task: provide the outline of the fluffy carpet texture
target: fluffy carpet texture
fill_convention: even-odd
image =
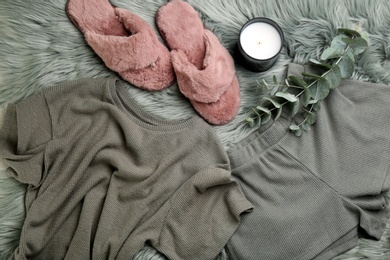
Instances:
[[[270,70],[260,73],[249,72],[236,63],[236,71],[241,89],[241,104],[239,113],[231,123],[214,127],[226,148],[247,136],[253,129],[248,128],[244,122],[249,110],[258,103],[263,93],[256,85],[256,81],[263,79],[271,82],[273,75],[280,79],[285,76],[287,64],[291,62],[304,64],[310,58],[318,58],[325,47],[329,44],[339,27],[355,29],[360,20],[370,39],[368,50],[358,62],[353,78],[359,80],[390,84],[390,21],[388,17],[390,6],[389,0],[297,0],[293,1],[287,0],[187,0],[197,10],[206,28],[213,32],[233,56],[240,28],[248,19],[264,16],[275,20],[283,29],[285,36],[285,46],[279,60]],[[69,20],[65,12],[65,0],[0,0],[0,116],[3,111],[6,103],[19,101],[40,89],[62,81],[85,77],[107,77],[117,75],[105,66],[103,62],[86,43],[82,34]],[[24,216],[23,198],[25,187],[12,179],[6,174],[4,163],[0,161],[0,258],[4,259],[17,245]],[[196,113],[190,103],[180,92],[176,83],[166,89],[155,92],[150,92],[134,87],[129,90],[138,102],[148,111],[165,118],[184,119]],[[366,238],[361,238],[357,247],[335,259],[390,259],[390,225],[380,241],[373,241]],[[112,5],[127,9],[143,18],[158,34],[154,19],[157,10],[167,0],[111,0]],[[152,248],[146,246],[135,259],[166,259]],[[227,259],[226,252],[222,252],[218,259]]]

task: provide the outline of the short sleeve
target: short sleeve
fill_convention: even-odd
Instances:
[[[152,245],[171,259],[215,259],[228,242],[238,226],[240,222],[241,214],[252,210],[253,206],[244,196],[238,184],[231,177],[231,172],[219,167],[211,167],[202,170],[196,174],[181,187],[177,191],[172,197],[170,202],[171,206],[160,234],[159,242]]]
[[[0,157],[4,159],[8,167],[8,171],[18,180],[23,183],[29,184],[34,186],[38,186],[42,176],[44,160],[44,152],[47,144],[52,138],[52,130],[49,110],[43,92],[39,92],[17,104],[9,104],[6,109],[2,126],[0,133]]]

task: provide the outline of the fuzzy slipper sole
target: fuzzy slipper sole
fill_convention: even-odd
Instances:
[[[69,18],[78,29],[83,33],[88,44],[103,61],[108,68],[116,72],[124,79],[137,87],[148,90],[160,90],[172,85],[175,80],[175,76],[169,51],[158,39],[154,31],[143,19],[127,10],[115,7],[106,0],[87,1],[85,0],[69,0],[66,5],[66,12]]]

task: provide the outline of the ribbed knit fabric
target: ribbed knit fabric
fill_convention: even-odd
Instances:
[[[316,123],[299,138],[287,130],[291,120],[285,115],[277,121],[264,126],[228,151],[231,162],[233,176],[242,186],[244,193],[254,206],[253,212],[243,216],[241,224],[227,245],[229,256],[233,259],[241,260],[284,259],[294,260],[317,259],[329,259],[357,245],[359,227],[373,238],[380,239],[389,216],[389,205],[385,196],[390,188],[390,176],[389,172],[390,158],[390,86],[348,80],[344,80],[339,88],[333,89],[328,97],[322,102]],[[289,68],[289,75],[301,75],[305,68],[292,63]]]
[[[252,207],[243,195],[237,183],[232,180],[228,157],[212,128],[197,116],[185,121],[167,121],[153,116],[145,112],[130,98],[121,81],[114,79],[83,79],[62,84],[45,89],[17,104],[8,106],[0,136],[0,155],[5,158],[10,173],[19,181],[28,184],[26,199],[26,217],[21,236],[20,244],[12,257],[17,259],[132,259],[146,241],[171,259],[214,259],[223,248],[240,222],[240,214]]]

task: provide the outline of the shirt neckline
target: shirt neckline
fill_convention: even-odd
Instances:
[[[109,87],[110,93],[116,106],[121,110],[126,113],[129,118],[138,125],[142,127],[150,130],[161,131],[174,131],[183,130],[192,126],[201,119],[197,116],[196,115],[188,119],[184,120],[165,119],[154,115],[146,111],[141,107],[136,102],[129,94],[127,90],[124,82],[118,79],[114,78],[114,79],[109,80]]]

